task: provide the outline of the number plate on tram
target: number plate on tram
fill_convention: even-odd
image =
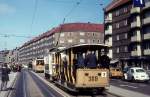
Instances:
[[[89,76],[88,79],[89,82],[94,82],[98,81],[98,76]]]

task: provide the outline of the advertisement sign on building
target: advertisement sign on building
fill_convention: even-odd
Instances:
[[[134,7],[144,7],[145,5],[145,4],[144,0],[133,0],[133,3]]]

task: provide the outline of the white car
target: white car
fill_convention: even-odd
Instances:
[[[146,71],[142,68],[138,67],[133,67],[129,68],[126,72],[125,74],[124,72],[124,80],[135,81],[143,81],[148,82],[150,78],[149,77],[149,76]]]

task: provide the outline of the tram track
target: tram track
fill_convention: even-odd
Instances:
[[[94,94],[87,92],[89,93],[85,92],[78,92],[80,93],[73,92],[75,93],[65,90],[67,89],[64,89],[61,87],[55,84],[48,81],[49,80],[44,79],[44,77],[42,74],[41,76],[39,72],[39,74],[32,72],[32,73],[36,76],[41,80],[45,82],[49,87],[53,88],[53,89],[64,97],[120,97],[120,96],[110,93],[106,91],[103,93]]]

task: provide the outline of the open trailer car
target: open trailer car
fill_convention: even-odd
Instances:
[[[106,55],[105,55],[107,51],[107,46],[106,46],[102,44],[80,44],[82,45],[77,45],[73,46],[60,50],[53,50],[49,53],[51,54],[49,58],[51,61],[49,64],[45,65],[45,76],[48,77],[53,77],[49,79],[52,79],[56,81],[54,82],[72,91],[89,90],[95,90],[95,89],[103,91],[105,88],[109,86],[109,57]]]

